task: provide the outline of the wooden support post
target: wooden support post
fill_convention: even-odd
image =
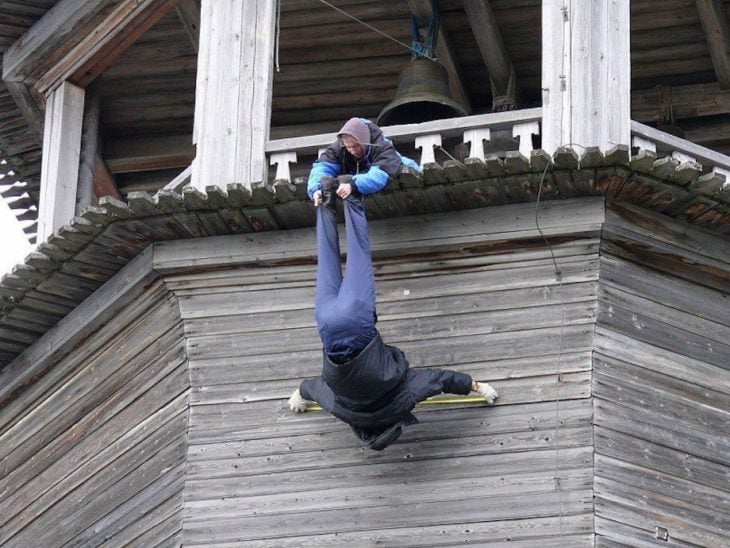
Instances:
[[[629,0],[600,0],[586,1],[564,0],[544,0],[542,6],[542,73],[543,105],[542,148],[551,154],[560,146],[598,147],[605,151],[617,145],[628,145],[630,141],[630,91]]]
[[[489,0],[464,0],[464,8],[470,25],[489,75],[493,98],[493,110],[497,111],[512,110],[517,107],[515,95],[516,86],[514,69],[503,40],[497,22],[490,5]]]
[[[726,89],[730,88],[730,22],[722,0],[695,0],[703,30],[707,41],[708,47],[717,78],[721,88]]]
[[[193,164],[192,187],[203,191],[208,184],[223,187],[232,183],[239,183],[249,188],[253,183],[265,180],[267,171],[265,148],[270,129],[276,1],[272,0],[203,0],[202,4],[193,141],[197,144],[197,156]]]
[[[83,116],[85,90],[65,81],[60,87],[53,91],[47,99],[41,174],[41,188],[39,212],[38,242],[44,241],[56,230],[71,220],[75,214]]]

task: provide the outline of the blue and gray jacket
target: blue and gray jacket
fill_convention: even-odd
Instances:
[[[368,120],[362,119],[370,129],[370,143],[364,157],[359,161],[347,151],[338,140],[331,144],[314,163],[308,179],[308,194],[311,199],[314,193],[321,188],[320,180],[322,176],[334,177],[344,174],[352,174],[356,190],[365,195],[374,193],[383,189],[391,179],[397,177],[403,164],[421,171],[420,166],[411,159],[400,155],[378,126]]]

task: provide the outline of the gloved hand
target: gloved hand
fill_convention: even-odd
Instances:
[[[302,398],[300,391],[296,389],[291,396],[288,401],[289,406],[290,410],[296,413],[302,413],[307,411],[307,405],[308,401]]]
[[[473,384],[472,390],[477,393],[485,399],[488,404],[493,404],[497,398],[498,394],[495,389],[485,382],[474,381]]]

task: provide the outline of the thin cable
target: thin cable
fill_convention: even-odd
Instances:
[[[558,283],[558,296],[561,308],[561,317],[559,339],[559,348],[555,387],[555,413],[554,446],[555,455],[554,464],[554,472],[555,488],[558,494],[560,537],[563,537],[563,523],[562,491],[560,487],[559,468],[559,427],[560,423],[559,410],[562,358],[562,353],[565,318],[565,307],[563,299],[562,284],[562,274],[559,268],[552,246],[540,227],[539,220],[539,207],[543,185],[550,162],[546,162],[540,181],[537,196],[535,212],[535,225],[540,235],[548,247],[554,267],[556,279]]]
[[[338,7],[333,5],[325,0],[318,0],[323,4],[370,29],[371,30],[392,41],[402,46],[414,54],[418,55],[420,57],[425,57],[434,61],[437,60],[433,57],[423,55],[423,53],[418,51],[412,47],[376,28]]]
[[[277,0],[276,25],[276,33],[275,41],[276,39],[275,48],[275,68],[277,73],[280,72],[279,51],[280,50],[279,43],[281,28],[280,20],[281,18],[281,0]]]
[[[438,148],[439,149],[452,160],[457,161],[459,161],[441,146],[436,144],[434,148]]]

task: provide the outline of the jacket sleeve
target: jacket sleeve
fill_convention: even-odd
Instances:
[[[380,137],[374,145],[375,149],[371,161],[371,165],[368,171],[354,176],[353,178],[358,189],[363,194],[371,194],[382,190],[392,178],[395,178],[400,170],[402,164],[402,160],[400,154],[396,150],[391,142],[387,139]]]
[[[367,172],[353,176],[354,181],[358,191],[363,194],[371,194],[380,191],[385,187],[391,177],[377,165],[372,165]]]

